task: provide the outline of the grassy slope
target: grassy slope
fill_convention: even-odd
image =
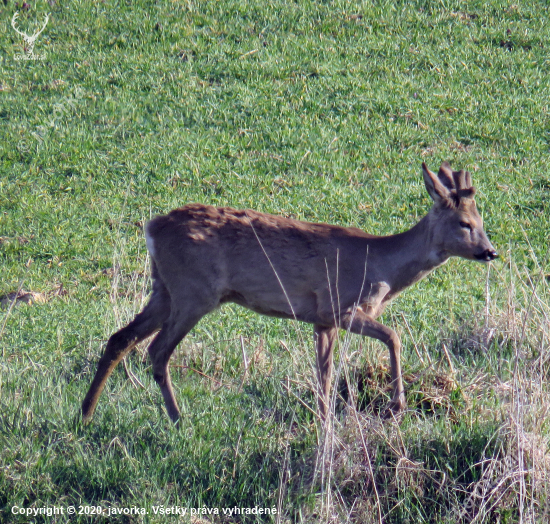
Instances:
[[[109,502],[119,507],[177,503],[184,506],[277,505],[286,449],[293,480],[282,493],[282,506],[291,522],[325,509],[325,499],[306,479],[313,467],[317,434],[312,416],[295,397],[315,405],[308,389],[309,362],[296,367],[280,340],[296,355],[308,355],[310,330],[228,307],[202,322],[174,360],[231,385],[221,388],[182,367],[174,369],[176,388],[186,414],[182,430],[171,429],[161,408],[161,398],[140,355],[131,356],[129,364],[146,388],[133,388],[122,368],[114,374],[91,427],[83,429],[73,422],[106,337],[134,313],[144,299],[145,251],[141,224],[152,215],[191,201],[252,208],[312,220],[354,225],[382,235],[408,228],[430,208],[418,167],[423,159],[435,170],[443,159],[472,171],[489,234],[504,256],[492,273],[493,315],[508,311],[512,273],[518,289],[546,258],[550,178],[546,166],[549,143],[548,33],[545,2],[517,6],[496,2],[369,4],[364,3],[216,2],[147,3],[87,2],[35,6],[19,20],[23,29],[50,10],[51,18],[34,51],[47,54],[46,61],[15,61],[22,42],[9,26],[14,3],[0,8],[6,30],[0,35],[0,218],[1,296],[22,287],[49,296],[49,302],[1,311],[1,336],[0,507],[6,520],[11,506]],[[500,445],[491,439],[504,420],[502,397],[464,393],[486,372],[485,381],[505,383],[514,376],[514,345],[493,343],[495,353],[473,350],[466,336],[489,319],[474,320],[485,313],[485,271],[478,265],[455,260],[397,300],[383,318],[403,334],[405,371],[413,375],[441,356],[442,341],[448,341],[460,383],[435,408],[452,410],[453,418],[420,411],[407,417],[400,429],[409,458],[466,486],[479,472],[466,469]],[[443,519],[454,502],[423,487],[418,493],[397,482],[396,458],[388,451],[388,438],[370,433],[385,517],[396,522]],[[367,509],[375,498],[363,477],[343,493],[343,506]],[[386,363],[378,345],[354,340],[353,344],[382,369]],[[254,363],[242,391],[241,334]],[[419,362],[401,314],[406,318],[425,362]],[[409,402],[430,397],[412,385]],[[501,513],[516,519],[513,500]],[[68,294],[52,297],[61,282]],[[293,379],[291,396],[280,383]],[[519,268],[519,277],[507,269],[509,261]],[[504,329],[498,341],[512,339]],[[425,502],[435,498],[437,502],[430,511]]]

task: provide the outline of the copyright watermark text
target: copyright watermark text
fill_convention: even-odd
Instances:
[[[11,513],[15,515],[23,515],[29,517],[35,517],[39,515],[49,516],[60,515],[93,515],[107,517],[114,515],[145,515],[151,513],[157,515],[224,515],[228,516],[241,515],[277,515],[277,507],[240,507],[236,506],[229,508],[190,507],[178,506],[151,506],[150,510],[146,508],[137,506],[125,507],[81,505],[36,507],[21,507],[14,505],[11,509]]]
[[[35,516],[40,515],[52,516],[55,515],[66,515],[66,508],[58,506],[53,506],[38,508],[25,508],[16,506],[12,506],[11,510],[12,514],[17,515]]]

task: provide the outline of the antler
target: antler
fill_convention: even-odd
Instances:
[[[49,12],[46,16],[45,21],[41,29],[36,33],[32,36],[30,36],[25,33],[18,30],[15,24],[15,22],[19,15],[19,13],[15,12],[12,18],[12,26],[16,32],[22,36],[25,40],[25,41],[30,43],[35,41],[37,38],[45,28],[49,20]]]
[[[15,12],[12,18],[11,23],[14,30],[19,34],[25,38],[29,38],[27,34],[18,30],[15,24],[16,19],[18,18],[19,14],[18,12]]]
[[[45,21],[43,27],[32,37],[34,38],[38,37],[45,28],[49,20],[49,12],[46,16]]]

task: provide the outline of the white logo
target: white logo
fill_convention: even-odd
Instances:
[[[19,60],[21,59],[30,60],[35,60],[44,59],[46,55],[35,55],[33,51],[38,36],[42,33],[46,26],[49,20],[49,14],[47,14],[45,19],[44,24],[40,30],[31,36],[27,35],[26,33],[19,30],[16,25],[16,21],[19,16],[19,12],[15,12],[11,21],[12,26],[15,31],[21,36],[22,36],[25,43],[25,48],[26,55],[16,55],[15,58]]]

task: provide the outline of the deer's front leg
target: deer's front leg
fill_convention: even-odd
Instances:
[[[326,421],[330,405],[330,394],[333,363],[333,351],[337,336],[337,328],[333,327],[329,328],[318,325],[314,325],[314,337],[316,348],[316,358],[318,385],[319,389],[318,394],[318,404],[322,422]]]
[[[378,322],[369,316],[361,309],[357,309],[342,316],[342,329],[348,329],[353,333],[378,339],[388,347],[390,356],[393,396],[388,409],[395,413],[402,411],[406,408],[406,403],[401,371],[400,358],[401,343],[399,338],[395,331],[388,327]]]

